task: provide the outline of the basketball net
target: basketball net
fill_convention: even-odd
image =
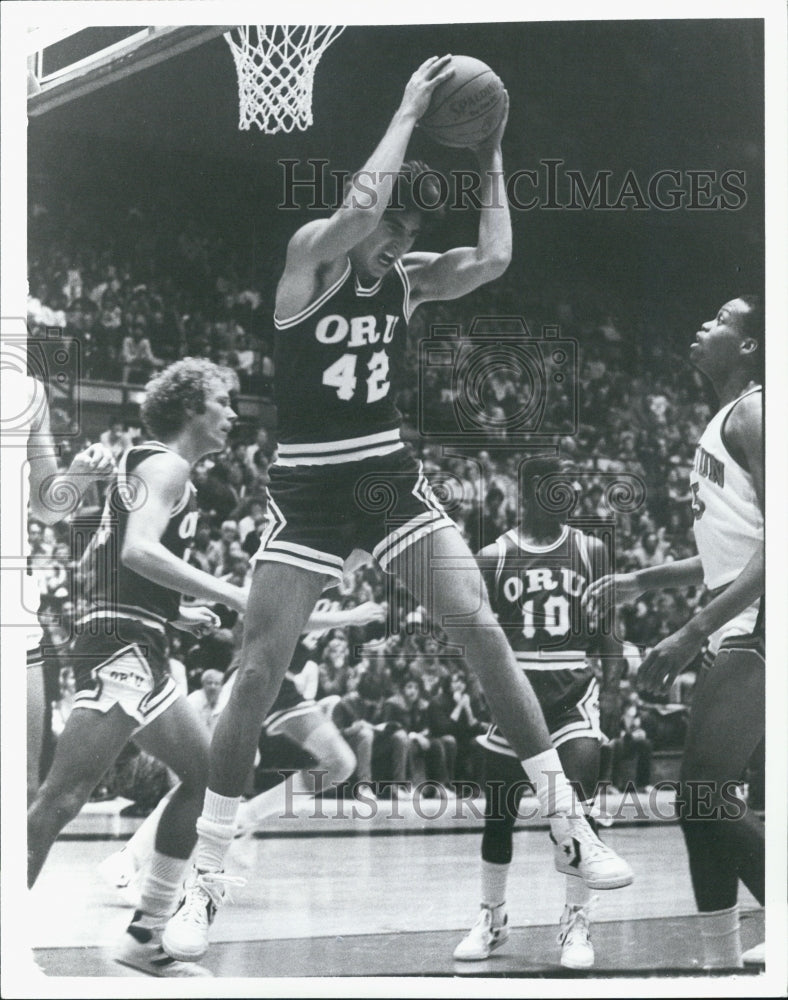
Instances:
[[[234,28],[224,36],[231,48],[237,71],[239,91],[239,129],[248,131],[253,123],[264,133],[290,132],[297,128],[303,131],[314,123],[311,106],[315,71],[324,51],[344,30],[344,26],[315,26],[249,25]]]

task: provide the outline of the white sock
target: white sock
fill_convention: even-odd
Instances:
[[[592,892],[581,878],[573,876],[565,876],[566,894],[565,898],[567,907],[578,908],[586,905],[590,900],[592,896]]]
[[[524,760],[521,763],[530,781],[535,785],[536,793],[543,816],[550,817],[557,814],[572,815],[575,811],[575,795],[565,776],[557,751],[553,748]]]
[[[493,863],[482,860],[481,873],[481,895],[482,905],[490,908],[503,907],[506,897],[506,890],[510,865]]]
[[[130,853],[138,870],[146,866],[154,851],[157,827],[162,814],[164,810],[179,786],[179,783],[169,791],[157,804],[153,811],[148,815],[129,840],[124,849]]]
[[[738,904],[724,910],[699,913],[700,929],[703,943],[705,968],[734,967],[743,967]]]
[[[297,772],[267,791],[240,805],[238,813],[238,823],[244,829],[254,829],[267,818],[273,815],[284,816],[300,803],[314,799],[313,789],[307,782],[303,772]]]
[[[202,815],[197,821],[198,839],[196,853],[196,867],[202,871],[218,872],[223,870],[225,856],[234,836],[236,817],[240,802],[240,796],[234,797],[223,796],[206,789]]]
[[[553,748],[520,762],[528,778],[534,784],[542,816],[549,818],[553,838],[558,843],[563,842],[570,834],[569,820],[582,814],[582,808],[578,806],[576,796],[564,773],[557,751]]]
[[[149,867],[144,877],[141,892],[140,910],[148,917],[159,918],[167,918],[172,914],[177,904],[186,869],[189,863],[188,859],[174,858],[154,850],[151,857]]]

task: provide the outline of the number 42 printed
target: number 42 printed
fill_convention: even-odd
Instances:
[[[356,354],[345,353],[323,372],[322,384],[336,389],[338,398],[344,401],[349,401],[354,397],[358,380],[356,374],[358,359]],[[367,388],[366,403],[373,403],[385,397],[390,390],[389,373],[389,359],[385,350],[382,349],[373,353],[367,365],[370,374],[365,380]]]

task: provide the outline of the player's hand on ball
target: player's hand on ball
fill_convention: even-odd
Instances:
[[[195,636],[201,638],[210,634],[220,627],[221,621],[218,615],[209,608],[204,606],[181,605],[179,618],[171,622],[174,626]]]
[[[429,107],[432,95],[437,86],[454,75],[454,69],[451,65],[451,54],[440,57],[434,56],[423,63],[413,74],[407,84],[400,107],[400,111],[405,114],[412,115],[417,120],[423,116]]]

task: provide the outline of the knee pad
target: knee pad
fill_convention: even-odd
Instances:
[[[513,849],[513,835],[514,821],[506,817],[488,817],[485,820],[482,842],[482,857],[484,861],[497,864],[511,864]]]

